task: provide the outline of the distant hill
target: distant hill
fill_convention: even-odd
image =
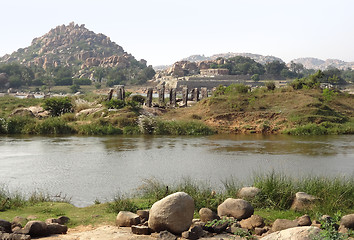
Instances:
[[[247,53],[236,53],[228,52],[230,53],[225,53],[215,54],[209,57],[207,57],[203,55],[193,55],[189,57],[182,59],[182,61],[187,61],[196,62],[210,60],[214,60],[220,57],[227,59],[228,58],[239,56],[248,57],[254,60],[259,63],[264,64],[275,61],[284,62],[282,59],[272,56],[265,56],[257,54]]]
[[[74,71],[75,77],[90,77],[91,73],[92,67],[128,68],[133,67],[143,68],[146,67],[146,60],[137,61],[131,54],[126,53],[122,47],[110,40],[110,38],[101,33],[97,34],[87,29],[84,24],[78,25],[73,22],[68,25],[57,26],[44,35],[34,39],[29,47],[19,49],[11,54],[8,54],[0,58],[0,63],[6,63],[17,62],[29,67],[32,66],[38,66],[44,69],[60,66],[70,66]]]
[[[298,59],[291,60],[296,63],[301,63],[305,68],[310,69],[319,69],[324,70],[332,67],[337,68],[343,70],[345,70],[349,68],[354,69],[354,62],[346,62],[341,60],[335,59],[331,59],[323,60],[315,58],[298,58]]]

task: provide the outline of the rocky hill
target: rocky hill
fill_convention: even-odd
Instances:
[[[193,55],[189,57],[182,59],[182,61],[189,61],[194,62],[215,60],[218,58],[222,58],[227,59],[233,57],[239,56],[248,57],[254,60],[259,63],[264,64],[275,61],[283,62],[283,60],[279,58],[272,56],[265,56],[257,54],[247,53],[236,53],[228,52],[230,53],[225,53],[215,54],[211,56],[207,57],[203,55]]]
[[[4,63],[19,62],[27,66],[31,66],[36,65],[44,68],[62,66],[75,66],[81,70],[76,72],[76,77],[87,77],[88,69],[92,67],[115,67],[122,68],[129,67],[133,64],[137,64],[137,60],[132,55],[125,52],[122,47],[110,40],[110,38],[101,33],[97,34],[87,29],[84,24],[78,25],[73,22],[68,25],[62,25],[52,29],[44,35],[34,39],[29,47],[19,49],[10,55],[8,54],[0,58],[0,63]],[[146,60],[140,60],[141,65],[146,65]]]
[[[298,59],[291,60],[296,63],[301,63],[305,68],[310,69],[319,69],[323,70],[327,69],[331,67],[337,68],[343,70],[350,68],[354,69],[354,62],[346,62],[341,60],[335,59],[331,59],[323,60],[315,58],[298,58]]]

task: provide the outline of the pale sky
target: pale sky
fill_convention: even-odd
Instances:
[[[66,25],[73,21],[78,24],[85,24],[89,30],[107,35],[115,42],[138,59],[146,59],[150,65],[170,64],[183,58],[195,54],[213,55],[218,53],[233,52],[245,52],[279,57],[287,62],[293,59],[303,57],[314,57],[322,59],[334,58],[346,61],[354,61],[354,0],[291,0],[140,0],[62,0],[58,1],[42,0],[0,0],[0,56],[11,53],[19,48],[28,47],[33,38],[42,36],[52,28],[62,24]]]

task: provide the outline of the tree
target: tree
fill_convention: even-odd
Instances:
[[[4,89],[8,87],[9,86],[9,82],[8,77],[6,73],[0,73],[0,89]]]
[[[255,81],[253,82],[258,82],[260,79],[259,74],[254,74],[253,76],[252,74],[251,80]]]
[[[52,116],[59,116],[65,113],[72,112],[72,108],[73,108],[71,101],[71,99],[67,97],[62,98],[60,97],[51,97],[53,98],[48,98],[44,100],[43,108],[46,110],[48,110]]]
[[[272,61],[274,62],[270,62],[265,65],[265,67],[267,74],[280,75],[282,70],[287,68],[284,62],[276,61]]]

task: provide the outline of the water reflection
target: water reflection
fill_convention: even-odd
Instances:
[[[274,170],[280,171],[290,175],[301,176],[310,174],[315,175],[354,175],[354,135],[344,136],[299,137],[282,136],[247,135],[223,136],[217,135],[208,137],[131,136],[86,137],[82,136],[36,137],[0,137],[0,183],[5,183],[12,189],[30,192],[37,189],[46,190],[54,194],[62,193],[72,197],[73,203],[78,206],[90,205],[97,198],[103,201],[111,199],[117,191],[128,192],[142,184],[143,179],[154,177],[163,181],[167,184],[172,184],[185,176],[201,181],[207,181],[216,186],[221,186],[221,181],[234,176],[239,181],[247,181],[253,176],[254,172],[266,172]]]

